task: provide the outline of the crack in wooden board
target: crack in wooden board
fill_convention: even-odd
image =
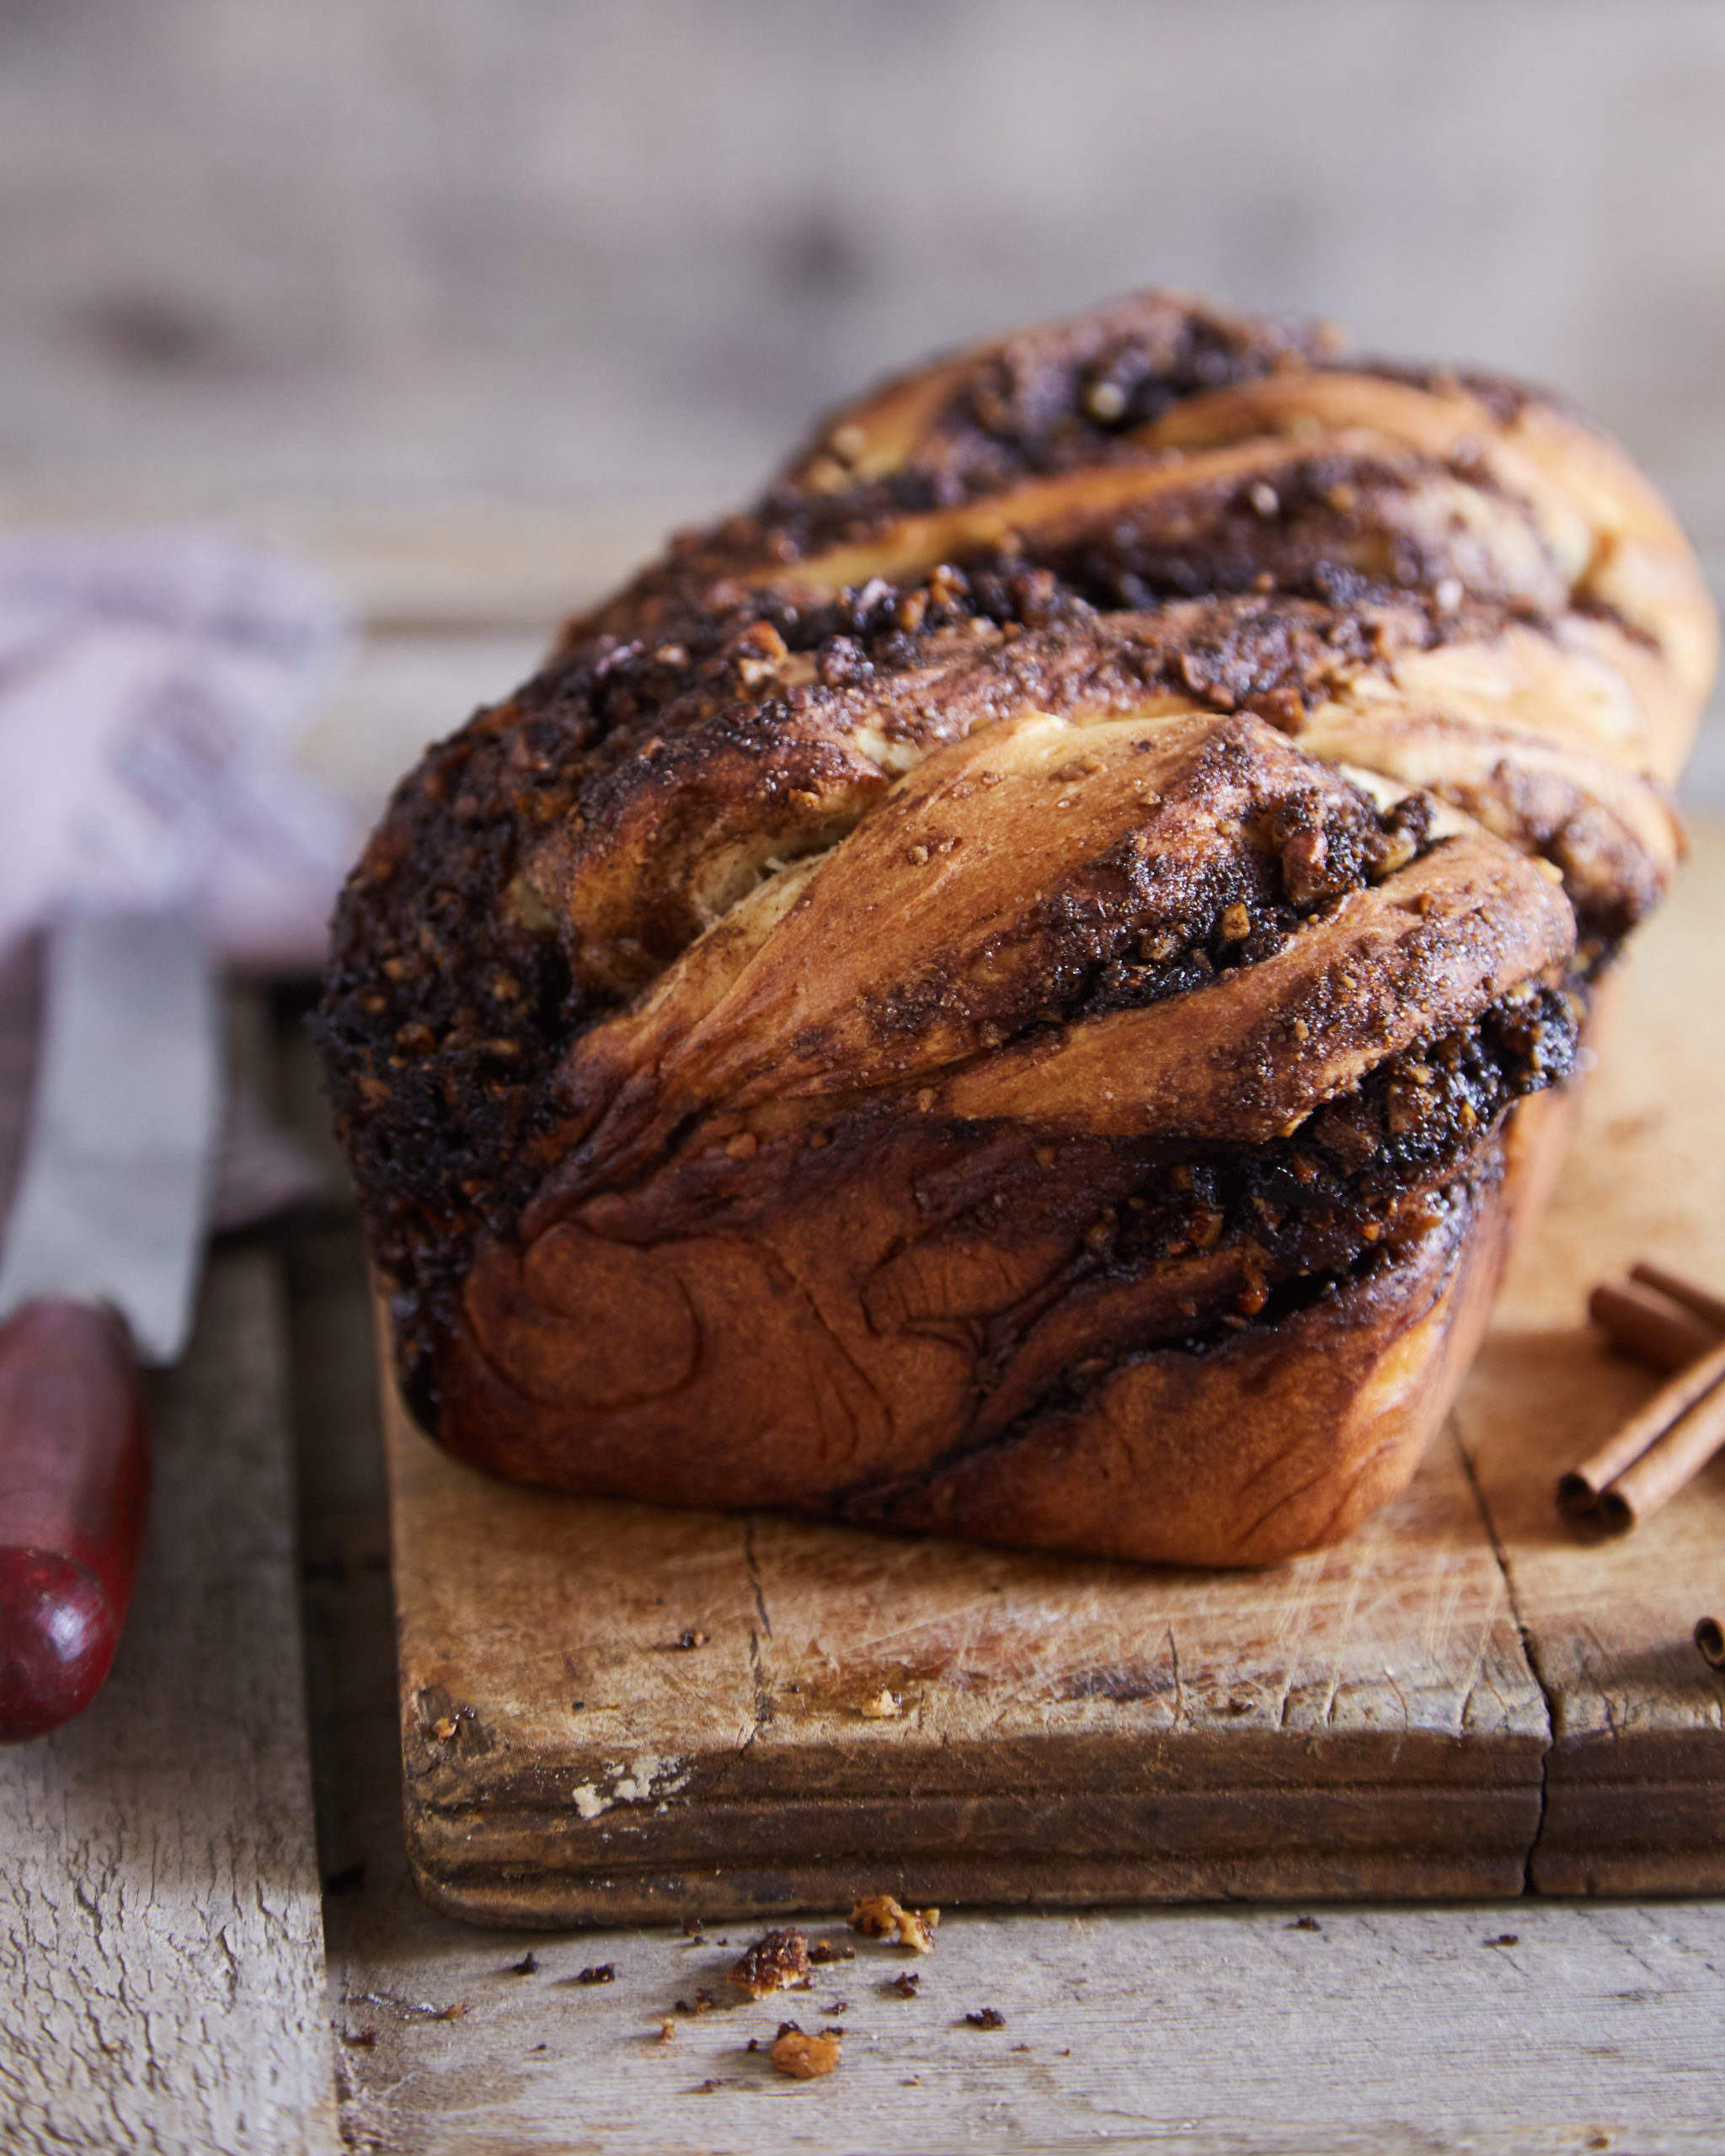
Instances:
[[[1685,1006],[1722,969],[1706,946],[1725,878],[1725,842],[1701,836],[1685,893],[1649,932],[1553,1209],[1520,1262],[1455,1420],[1407,1492],[1340,1548],[1257,1574],[1180,1572],[873,1536],[823,1526],[558,1497],[489,1481],[439,1453],[387,1399],[409,1833],[420,1882],[441,1907],[481,1919],[545,1924],[827,1903],[852,1887],[909,1883],[952,1899],[1042,1903],[1240,1897],[1506,1895],[1545,1888],[1725,1886],[1714,1857],[1723,1692],[1687,1643],[1710,1579],[1712,1483],[1615,1551],[1585,1549],[1555,1523],[1555,1476],[1648,1380],[1599,1349],[1583,1323],[1587,1283],[1645,1248],[1722,1270],[1708,1085],[1720,1043]]]

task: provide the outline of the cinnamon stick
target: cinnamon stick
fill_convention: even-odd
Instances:
[[[1725,1378],[1725,1342],[1721,1343],[1673,1377],[1597,1451],[1560,1481],[1557,1492],[1558,1508],[1572,1519],[1594,1513],[1608,1486],[1617,1482],[1665,1433],[1676,1437],[1675,1426],[1686,1422],[1690,1411]],[[1655,1497],[1652,1492],[1659,1486],[1657,1479],[1648,1486],[1647,1497],[1632,1495],[1627,1516],[1599,1517],[1600,1523],[1616,1533],[1625,1532],[1681,1486],[1674,1482]],[[1720,1421],[1720,1432],[1685,1470],[1685,1480],[1725,1440],[1725,1392],[1714,1405]]]
[[[1664,1370],[1679,1371],[1720,1343],[1722,1331],[1663,1293],[1633,1282],[1602,1283],[1591,1292],[1589,1305],[1589,1315],[1616,1345]]]
[[[1694,1635],[1695,1643],[1708,1663],[1716,1669],[1725,1669],[1725,1627],[1717,1617],[1705,1616],[1696,1625]]]
[[[1703,1467],[1725,1444],[1725,1384],[1717,1383],[1684,1413],[1601,1492],[1596,1508],[1597,1524],[1612,1534],[1625,1534],[1658,1510]],[[1725,1348],[1716,1356],[1725,1374]]]
[[[1631,1267],[1631,1279],[1660,1291],[1674,1302],[1694,1313],[1717,1330],[1725,1332],[1725,1298],[1654,1262],[1640,1262]]]

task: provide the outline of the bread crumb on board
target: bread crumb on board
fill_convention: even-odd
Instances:
[[[934,1951],[934,1933],[941,1919],[939,1908],[907,1909],[889,1894],[858,1897],[847,1919],[850,1928],[873,1939],[889,1939],[895,1935],[899,1942],[921,1955]]]

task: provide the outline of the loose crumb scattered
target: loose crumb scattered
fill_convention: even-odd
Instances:
[[[811,1966],[851,1961],[855,1959],[856,1949],[846,1942],[836,1943],[824,1937],[809,1946],[809,1959]]]
[[[794,2023],[782,2024],[769,2054],[773,2068],[788,2077],[804,2080],[822,2078],[834,2073],[841,2063],[843,2031],[831,2028],[819,2034],[806,2034]]]
[[[857,1710],[863,1718],[873,1720],[897,1718],[904,1708],[901,1696],[883,1687],[879,1692],[860,1704]]]
[[[849,2010],[850,2001],[841,1998],[836,1998],[823,2011],[832,2016],[837,2016]]]
[[[682,1651],[690,1651],[697,1649],[708,1642],[711,1635],[704,1630],[692,1628],[681,1631],[675,1643],[676,1648]]]
[[[969,2012],[963,2017],[967,2024],[980,2029],[991,2030],[1005,2026],[1005,2017],[998,2009],[991,2006],[986,2006],[978,2010]]]
[[[1491,1947],[1513,1947],[1519,1943],[1519,1935],[1509,1933],[1503,1933],[1482,1942]]]
[[[699,1916],[693,1916],[685,1919],[682,1929],[685,1936],[692,1943],[699,1943],[705,1940],[704,1922]]]
[[[466,2017],[469,2010],[467,2002],[456,2002],[448,2005],[433,2018],[441,2021],[452,2021]]]
[[[913,1999],[917,1996],[921,1980],[918,1973],[906,1971],[902,1972],[883,1983],[882,1988],[903,1999]]]
[[[1308,1914],[1299,1917],[1286,1926],[1287,1929],[1309,1932],[1321,1932],[1322,1927],[1318,1920]]]
[[[674,2010],[678,2013],[700,2015],[713,2010],[715,2003],[713,1993],[706,1988],[697,1988],[692,2005],[681,1998],[674,2002]]]
[[[694,2093],[713,2093],[724,2085],[719,2079],[710,2078],[696,2085]]]
[[[861,1897],[856,1901],[847,1921],[851,1928],[869,1937],[885,1940],[895,1933],[899,1942],[921,1955],[933,1952],[933,1935],[941,1918],[937,1907],[918,1910],[906,1909],[890,1894]]]
[[[807,1939],[804,1933],[794,1929],[770,1931],[747,1948],[728,1973],[728,1983],[756,2000],[807,1977],[809,1964]]]
[[[505,1973],[524,1977],[535,1973],[540,1966],[536,1954],[530,1950],[520,1961],[508,1966]]]
[[[377,2029],[369,2025],[356,2031],[344,2032],[342,2041],[350,2047],[365,2048],[374,2047],[377,2041]]]
[[[662,2043],[668,2043],[674,2039],[676,2033],[676,2023],[671,2018],[666,2017],[660,2021],[657,2041]]]
[[[581,1985],[610,1984],[616,1981],[615,1964],[608,1963],[586,1967],[580,1970],[575,1981]]]

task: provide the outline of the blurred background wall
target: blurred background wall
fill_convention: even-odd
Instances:
[[[1725,563],[1725,5],[1719,0],[0,0],[0,511],[28,518],[217,511],[296,533],[340,563],[374,611],[423,617],[445,605],[521,637],[676,520],[745,494],[818,408],[928,349],[1151,281],[1183,283],[1244,305],[1332,315],[1368,349],[1491,363],[1562,385],[1621,435],[1670,493],[1716,569]],[[461,683],[420,735],[458,718]]]

